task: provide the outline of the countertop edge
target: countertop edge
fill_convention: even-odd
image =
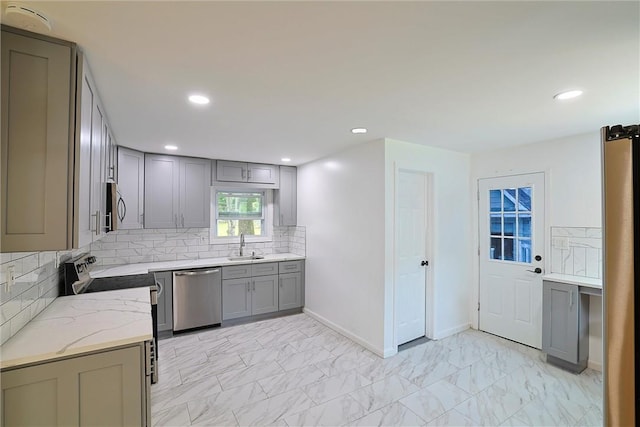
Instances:
[[[0,361],[0,371],[4,371],[13,368],[17,369],[30,366],[36,364],[54,362],[65,359],[86,355],[90,353],[114,350],[120,347],[124,347],[134,344],[140,344],[153,338],[152,334],[145,335],[137,337],[131,337],[127,339],[112,341],[108,343],[90,345],[83,347],[75,348],[62,354],[57,352],[53,353],[45,353],[23,358]]]
[[[569,275],[558,273],[551,273],[542,276],[543,280],[559,282],[564,283],[586,287],[598,289],[602,289],[601,279],[578,276]],[[600,283],[594,283],[600,280]]]
[[[229,260],[225,257],[182,260],[164,261],[104,266],[95,270],[90,274],[92,278],[98,278],[152,273],[202,268],[218,267],[275,262],[282,262],[300,260],[306,260],[306,256],[289,253],[283,253],[281,254],[272,254],[266,255],[264,259],[248,260]]]

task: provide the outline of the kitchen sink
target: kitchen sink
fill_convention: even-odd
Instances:
[[[264,259],[264,256],[254,255],[250,255],[246,256],[241,256],[229,257],[227,258],[231,261],[250,260],[253,260]]]

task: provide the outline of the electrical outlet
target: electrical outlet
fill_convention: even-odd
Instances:
[[[568,249],[568,238],[566,237],[554,237],[552,240],[552,244],[553,248],[562,249]]]
[[[14,284],[15,278],[15,265],[11,265],[7,267],[6,274],[6,290],[8,293]]]

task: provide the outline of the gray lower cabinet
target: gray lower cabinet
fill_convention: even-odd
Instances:
[[[252,301],[251,305],[252,311],[252,315],[263,314],[278,311],[278,275],[252,277]]]
[[[588,322],[589,296],[580,294],[579,286],[570,284],[548,281],[543,281],[543,324],[542,349],[547,355],[547,361],[575,372],[579,372],[586,368],[588,357]]]
[[[108,351],[1,372],[2,404],[2,425],[83,426],[89,425],[134,426],[150,425],[150,420],[147,420],[145,371],[144,366],[144,348],[142,343],[134,346]]]
[[[230,279],[222,280],[222,309],[223,320],[228,320],[252,315],[251,288],[251,278]]]
[[[157,323],[158,331],[165,331],[173,329],[173,301],[172,272],[159,272],[154,273],[156,284],[158,288],[157,315]]]
[[[302,275],[301,271],[296,273],[291,273],[281,274],[279,277],[279,310],[298,308],[303,306],[302,287]]]

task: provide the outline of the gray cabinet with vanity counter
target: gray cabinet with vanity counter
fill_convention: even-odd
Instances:
[[[547,362],[577,373],[582,372],[587,366],[589,355],[589,319],[590,297],[601,295],[602,289],[590,284],[590,280],[586,279],[586,284],[574,279],[563,281],[562,276],[554,277],[550,275],[543,280],[543,302],[542,309],[543,313],[542,332],[542,351],[547,354]]]

